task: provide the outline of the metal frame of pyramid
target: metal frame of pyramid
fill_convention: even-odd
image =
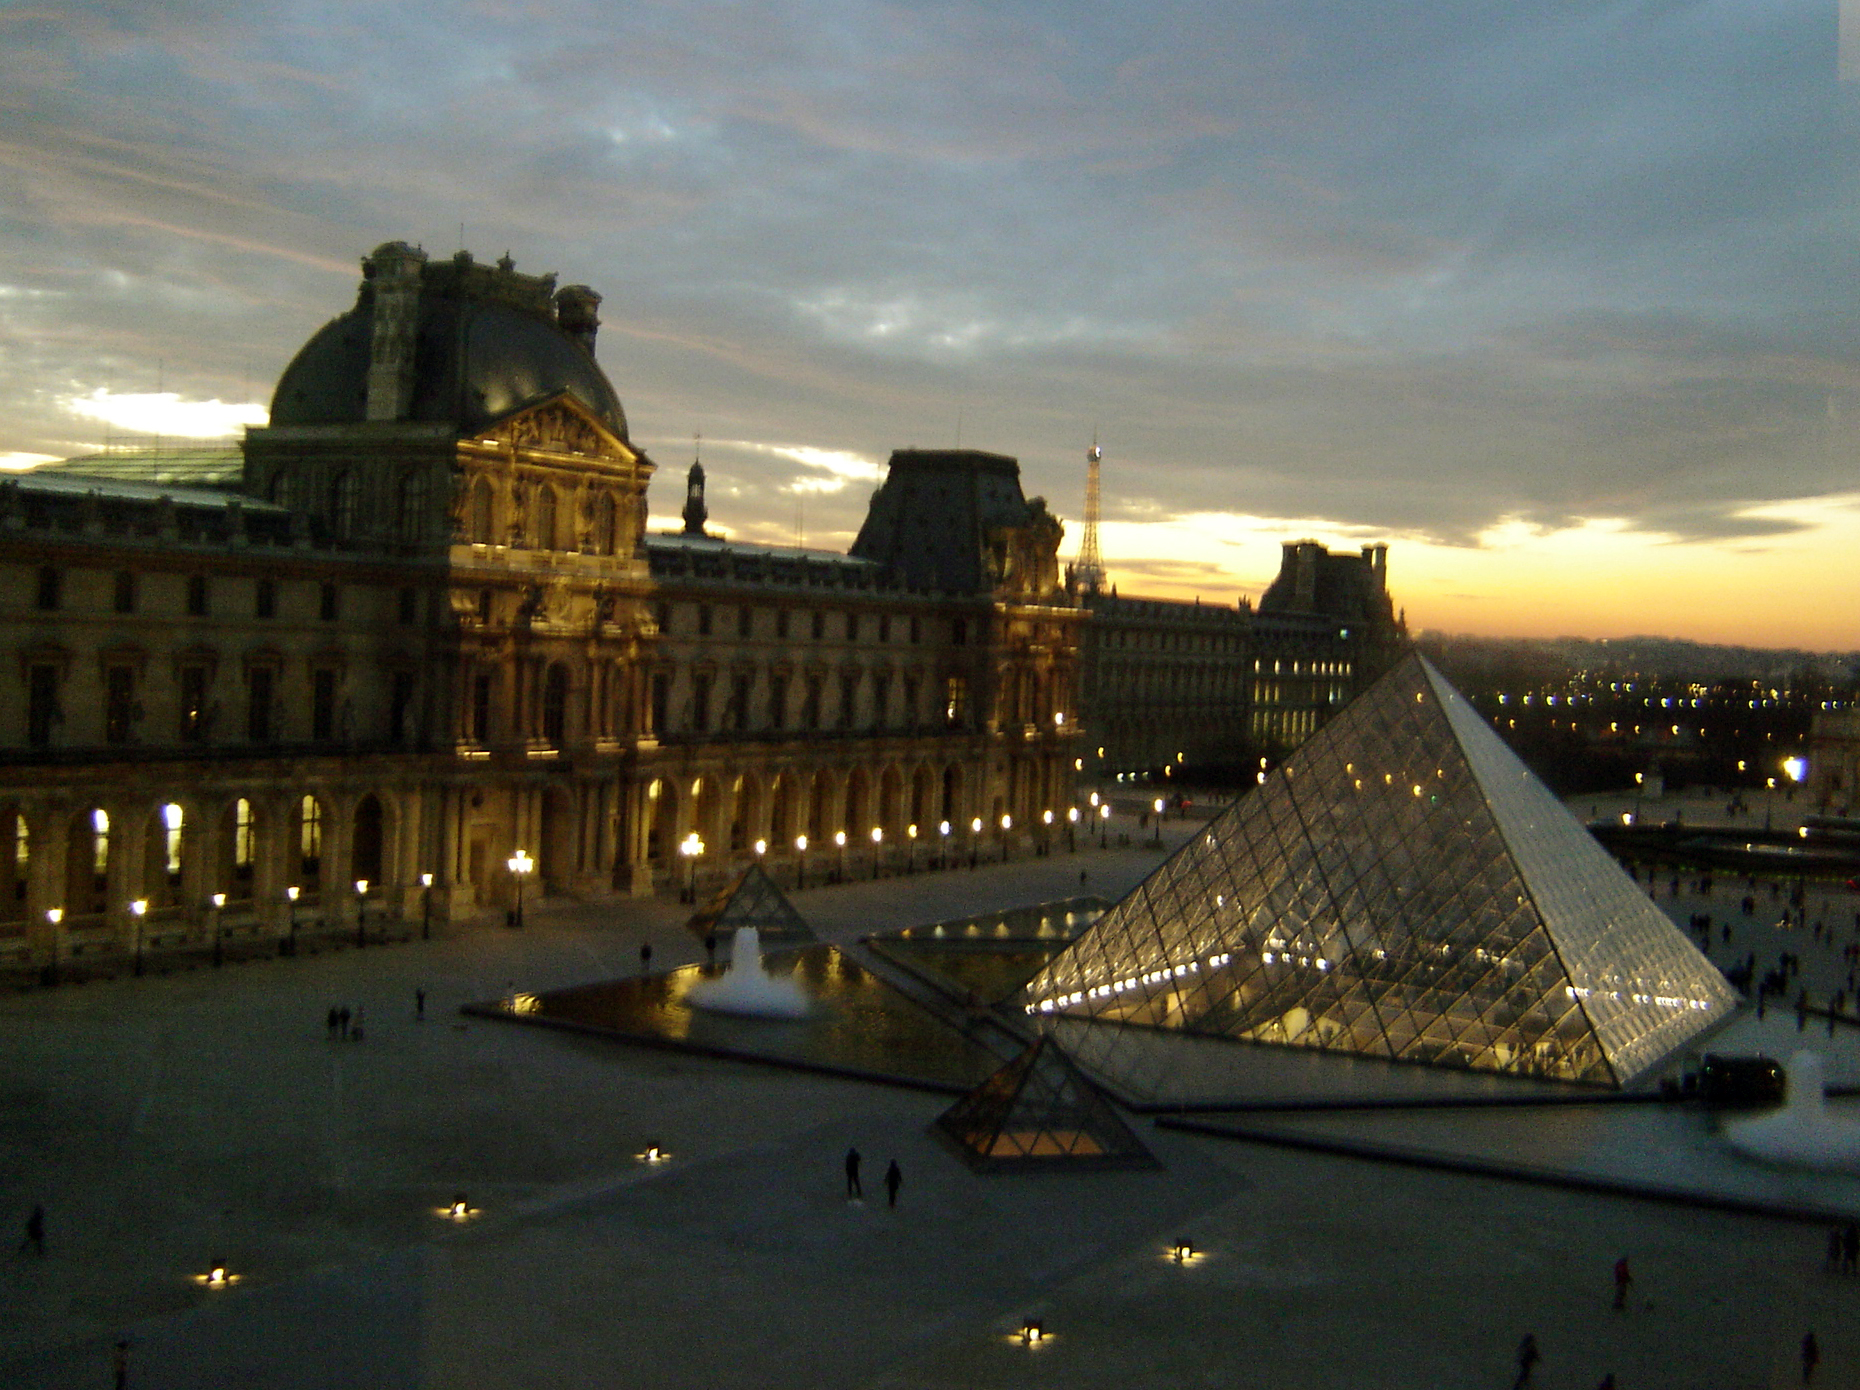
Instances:
[[[1036,976],[1022,994],[1028,1013],[1616,1087],[1627,1085],[1734,1010],[1735,996],[1720,974],[1419,653],[1411,654],[1353,702],[1261,785],[1214,820]],[[1118,1043],[1111,1037],[1090,1047],[1093,1068],[1114,1078]]]
[[[1158,1166],[1156,1161],[1106,1098],[1052,1038],[1043,1036],[935,1120],[934,1131],[954,1144],[965,1161],[982,1172],[1048,1169],[1080,1170]]]
[[[776,883],[758,863],[752,863],[725,885],[686,924],[700,938],[713,933],[726,937],[738,928],[755,927],[764,946],[811,944],[818,939]]]

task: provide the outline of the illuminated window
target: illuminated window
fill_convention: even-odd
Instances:
[[[160,809],[164,829],[165,869],[170,878],[178,878],[182,870],[182,842],[184,823],[184,810],[178,803],[167,803]]]

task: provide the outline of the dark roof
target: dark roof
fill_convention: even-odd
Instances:
[[[909,588],[956,593],[975,593],[984,589],[983,546],[988,528],[1025,525],[1033,512],[1022,491],[1016,458],[974,450],[926,451],[906,449],[892,453],[885,481],[873,498],[850,555],[879,562]]]
[[[566,390],[623,439],[628,431],[618,395],[591,354],[551,320],[508,303],[436,295],[430,291],[421,295],[413,392],[407,420],[451,423],[465,434]],[[344,424],[364,421],[374,314],[373,298],[366,293],[354,309],[326,325],[305,344],[280,378],[271,406],[272,426]]]

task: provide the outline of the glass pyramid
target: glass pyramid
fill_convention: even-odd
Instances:
[[[990,1171],[1054,1167],[1065,1168],[1155,1166],[1155,1161],[1113,1107],[1050,1037],[1042,1037],[938,1118],[935,1125],[973,1167]]]
[[[783,892],[758,863],[753,863],[716,893],[709,902],[688,920],[688,928],[701,938],[711,934],[726,942],[738,928],[755,927],[764,947],[813,943],[817,938]]]
[[[1023,991],[1028,1012],[1577,1082],[1625,1086],[1736,1007],[1726,981],[1418,652],[1407,657],[1299,749],[1269,780],[1228,809],[1050,963]],[[1117,1052],[1112,1039],[1090,1050],[1100,1058]]]

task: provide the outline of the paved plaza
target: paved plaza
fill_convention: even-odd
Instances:
[[[936,1096],[461,1017],[460,1003],[635,973],[648,939],[656,970],[702,959],[675,903],[537,906],[522,932],[480,923],[430,941],[0,996],[0,1215],[11,1224],[0,1265],[0,1385],[63,1388],[111,1385],[110,1347],[130,1340],[133,1387],[980,1387],[1507,1387],[1526,1330],[1544,1349],[1533,1385],[1591,1390],[1611,1371],[1622,1389],[1799,1385],[1799,1340],[1812,1328],[1824,1353],[1817,1386],[1860,1386],[1860,1279],[1824,1269],[1823,1227],[1272,1148],[1138,1126],[1161,1171],[1030,1177],[975,1176],[926,1132],[947,1101]],[[796,905],[832,940],[1079,893],[1121,894],[1156,863],[1157,852],[1132,847],[808,890]],[[1443,1151],[1468,1144],[1542,1163],[1541,1130],[1481,1117],[1402,1132]],[[1736,951],[1794,949],[1822,999],[1844,979],[1838,951],[1733,912]],[[1855,1041],[1809,1024],[1835,1082],[1860,1080]],[[46,1206],[46,1257],[12,1251],[29,1209]],[[331,1041],[324,1020],[336,1003],[361,1013],[364,1041]],[[865,1203],[845,1201],[841,1157],[854,1145],[865,1155]],[[1627,1253],[1636,1278],[1626,1312],[1610,1311],[1612,1265]],[[1764,1044],[1784,1056],[1797,1038],[1793,1014],[1771,1010]],[[905,1174],[898,1208],[886,1207],[879,1177],[894,1157]],[[194,1282],[218,1258],[241,1279],[224,1292]],[[479,1213],[459,1227],[437,1213],[459,1191]],[[1053,1334],[1033,1349],[1011,1336],[1030,1317]],[[1177,1236],[1207,1253],[1187,1265],[1166,1258]],[[1724,915],[1743,890],[1720,884],[1708,909]],[[1700,905],[1658,893],[1682,923]],[[659,1166],[634,1157],[655,1142],[672,1156]]]

